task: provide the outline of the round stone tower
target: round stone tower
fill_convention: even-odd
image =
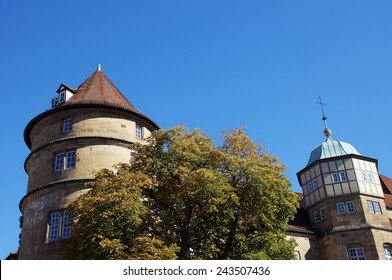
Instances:
[[[76,89],[61,84],[57,91],[58,97],[52,99],[52,108],[38,115],[29,122],[24,131],[24,140],[31,151],[25,162],[25,169],[28,175],[28,184],[27,193],[20,202],[20,209],[23,215],[23,223],[19,255],[19,259],[61,259],[62,255],[59,249],[61,241],[71,236],[70,217],[65,209],[69,203],[85,192],[83,185],[94,178],[94,172],[104,168],[112,169],[115,164],[122,162],[129,162],[132,152],[130,146],[134,142],[144,143],[144,139],[149,136],[152,131],[159,129],[158,125],[148,117],[136,109],[121,93],[99,68]]]

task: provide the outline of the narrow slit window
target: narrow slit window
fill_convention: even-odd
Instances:
[[[135,131],[135,135],[137,139],[142,139],[142,126],[138,125],[139,124],[136,124]]]

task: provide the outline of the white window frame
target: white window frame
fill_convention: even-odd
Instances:
[[[143,127],[141,125],[137,124],[136,123],[135,130],[135,134],[136,138],[141,140],[143,136]]]
[[[55,154],[54,165],[54,171],[57,172],[64,170],[74,169],[76,165],[76,150],[67,150],[69,151],[65,151],[59,152]]]
[[[384,252],[386,260],[392,260],[392,247],[386,246],[384,246]]]
[[[60,223],[61,213],[59,212],[54,212],[50,214],[49,224],[48,241],[51,242],[56,241],[59,239],[59,235]]]
[[[76,151],[74,150],[70,151],[67,151],[66,154],[65,160],[66,164],[65,165],[65,169],[73,169],[75,168],[76,160]]]
[[[59,92],[59,96],[58,101],[59,104],[64,103],[66,100],[66,90],[63,90]]]
[[[367,203],[368,212],[370,213],[376,213],[374,211],[373,202],[372,201],[368,201],[369,200],[366,201]]]
[[[365,260],[365,253],[363,247],[354,247],[350,248],[347,248],[347,253],[349,261],[350,260]]]
[[[72,131],[73,121],[72,123],[72,118],[67,118],[69,119],[65,119],[63,122],[63,133],[66,133]]]
[[[363,181],[373,183],[375,182],[373,176],[373,174],[368,172],[363,171],[361,172]]]
[[[348,181],[347,176],[347,175],[346,171],[342,171],[340,172],[339,173],[339,178],[341,182],[346,182]]]
[[[348,181],[347,176],[347,175],[346,171],[339,171],[341,172],[337,172],[331,173],[332,182],[334,183],[345,182],[347,182]]]
[[[339,182],[339,178],[338,173],[334,172],[336,173],[331,173],[332,181],[334,183],[338,183]]]
[[[346,210],[345,203],[343,202],[339,202],[335,204],[337,205],[336,206],[338,215],[342,215],[346,214]]]
[[[347,214],[348,213],[355,213],[356,211],[355,205],[354,201],[346,201],[345,205],[346,205]]]
[[[50,213],[48,227],[48,242],[54,242],[71,237],[71,225],[72,219],[70,215],[67,211],[66,211],[61,210]]]
[[[380,203],[379,202],[367,200],[366,203],[367,201],[367,205],[368,211],[369,213],[378,214],[382,214],[381,207]]]
[[[61,171],[63,169],[64,163],[64,153],[62,152],[55,154],[55,158],[54,171]]]
[[[373,206],[375,214],[382,214],[381,207],[379,202],[373,201]]]

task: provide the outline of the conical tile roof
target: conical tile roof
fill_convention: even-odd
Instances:
[[[114,106],[120,108],[140,113],[126,98],[115,86],[103,72],[97,69],[93,74],[84,81],[78,88],[74,89],[74,95],[68,100],[59,106],[64,106],[78,104],[98,104]]]
[[[115,86],[103,72],[99,68],[78,87],[74,89],[62,84],[59,89],[63,86],[73,94],[68,100],[38,115],[29,122],[26,127],[24,133],[24,138],[27,146],[31,149],[31,145],[30,134],[33,127],[42,119],[49,115],[54,114],[60,111],[65,111],[72,108],[79,107],[105,107],[116,108],[130,113],[136,115],[151,125],[153,129],[159,129],[158,125],[146,115],[135,108]]]

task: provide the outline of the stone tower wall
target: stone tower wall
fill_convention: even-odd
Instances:
[[[135,125],[141,126],[143,138],[149,137],[155,128],[148,122],[144,118],[130,112],[101,107],[89,108],[71,108],[67,110],[54,110],[52,114],[47,114],[41,119],[34,123],[30,131],[31,152],[25,162],[25,169],[29,176],[27,195],[21,200],[20,207],[23,214],[23,227],[20,246],[19,259],[61,259],[62,257],[59,247],[61,242],[57,241],[53,242],[48,242],[48,232],[50,213],[64,208],[86,191],[84,187],[84,183],[94,178],[94,173],[104,168],[113,169],[114,165],[123,162],[128,162],[131,158],[131,144],[136,142],[145,143],[144,139],[137,139],[135,131]],[[75,151],[75,168],[55,171],[55,154],[63,152],[71,151]],[[63,121],[72,117],[72,131],[63,133]]]

